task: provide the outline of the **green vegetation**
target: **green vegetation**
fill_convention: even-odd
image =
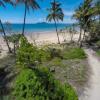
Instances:
[[[100,40],[96,42],[96,44],[100,49]]]
[[[31,9],[29,8],[35,9],[39,9],[40,7],[37,1],[35,0],[16,0],[12,2],[11,0],[4,0],[3,2],[0,0],[0,6],[5,6],[6,3],[10,3],[10,4],[14,5],[18,3],[23,3],[25,7],[24,12],[24,19],[22,31],[22,34],[16,34],[8,36],[7,35],[1,20],[0,21],[1,28],[0,31],[1,32],[3,33],[3,37],[7,45],[9,52],[12,53],[14,52],[14,56],[15,57],[11,56],[0,61],[0,75],[2,75],[2,77],[0,77],[0,89],[0,93],[5,94],[2,92],[6,91],[9,92],[9,87],[10,89],[10,95],[12,99],[13,100],[66,100],[78,100],[77,94],[76,93],[72,86],[78,88],[78,85],[83,86],[83,83],[87,81],[88,74],[87,73],[88,67],[87,69],[86,63],[88,62],[85,62],[86,55],[83,50],[84,49],[74,46],[74,45],[70,47],[66,45],[67,49],[63,46],[68,44],[65,43],[61,48],[62,45],[57,45],[58,47],[57,49],[54,45],[43,47],[38,47],[31,44],[28,41],[24,36],[25,27],[27,11]],[[81,47],[84,40],[88,43],[95,43],[92,41],[95,41],[100,40],[100,28],[99,30],[100,22],[100,1],[94,1],[94,3],[92,6],[93,0],[84,0],[84,1],[76,10],[74,15],[72,16],[78,21],[77,25],[79,25],[80,29],[80,33],[78,41],[79,46]],[[57,32],[58,43],[61,43],[60,42],[57,25],[58,20],[63,21],[64,16],[63,11],[61,7],[61,3],[55,0],[51,3],[51,7],[52,8],[48,9],[49,13],[47,17],[47,20],[51,22],[53,20],[55,24],[56,34]],[[69,28],[69,32],[71,37],[71,44],[73,41],[74,43],[73,38],[74,33],[76,33],[75,28],[74,30],[75,26],[73,23],[73,28]],[[11,41],[14,45],[13,51],[10,46]],[[99,47],[100,47],[100,41],[99,41],[95,44]],[[99,49],[96,53],[100,55],[100,50]],[[66,39],[65,34],[64,34],[63,38]],[[84,33],[83,35],[82,31],[83,29]],[[11,81],[11,85],[10,82],[7,81]],[[7,85],[7,89],[5,89],[6,87]],[[16,57],[16,62],[15,60]],[[5,63],[6,60],[6,65]],[[17,66],[19,67],[14,67]],[[71,85],[68,84],[70,83]]]
[[[76,47],[78,48],[69,48],[64,51],[63,54],[64,59],[82,59],[86,58],[86,56],[83,50],[83,49]]]
[[[100,50],[99,51],[98,49],[97,54],[100,55]]]
[[[47,21],[51,22],[53,20],[55,24],[56,31],[59,45],[60,43],[60,41],[58,32],[57,23],[59,20],[63,21],[64,15],[61,7],[61,3],[57,2],[59,1],[53,0],[55,1],[51,2],[51,8],[48,9],[49,13],[46,19]]]
[[[36,47],[29,43],[25,37],[22,37],[20,47],[17,52],[17,65],[21,67],[22,67],[19,75],[17,76],[16,81],[14,87],[13,95],[16,99],[20,100],[25,99],[25,100],[29,99],[30,100],[34,98],[34,100],[68,100],[78,100],[77,96],[74,90],[67,82],[66,85],[61,85],[61,83],[54,79],[54,78],[50,71],[46,67],[42,67],[43,65],[39,67],[37,67],[40,63],[41,64],[46,61],[47,62],[52,61],[52,66],[54,65],[58,66],[62,66],[61,58],[58,56],[58,52],[56,51],[60,51],[55,49],[53,50],[49,49],[49,51],[46,49],[40,49]],[[60,58],[55,58],[58,57]],[[38,65],[37,64],[38,61]],[[35,66],[35,70],[34,68]]]
[[[73,16],[78,22],[78,24],[80,28],[80,34],[78,43],[79,42],[80,42],[80,46],[82,46],[82,42],[85,41],[89,41],[86,43],[93,43],[93,42],[98,40],[99,39],[100,41],[100,34],[99,36],[100,30],[99,28],[100,24],[100,0],[95,0],[97,1],[91,0],[83,0],[85,1],[81,4],[80,5],[75,11],[75,14]],[[84,31],[83,38],[82,37],[82,30]]]
[[[34,97],[34,100],[78,100],[77,95],[76,96],[75,92],[70,85],[66,84],[67,85],[61,85],[61,83],[60,83],[54,79],[50,72],[46,69],[42,68],[44,69],[37,69],[33,71],[34,70],[28,69],[23,69],[19,75],[18,76],[16,80],[14,88],[15,88],[13,94],[15,96],[16,100],[33,100]]]

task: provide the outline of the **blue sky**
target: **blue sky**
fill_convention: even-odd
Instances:
[[[12,7],[11,5],[7,5],[7,6],[6,8],[0,7],[0,19],[4,22],[9,21],[7,22],[16,23],[21,23],[23,22],[24,10],[24,5],[20,4],[22,5],[18,5],[17,7]],[[44,22],[46,21],[46,17],[48,13],[46,9],[50,7],[50,2],[54,0],[42,0],[44,1],[40,0],[37,0],[41,8],[40,10],[33,11],[31,8],[30,12],[27,13],[27,18],[26,23],[31,23]],[[81,4],[83,0],[57,0],[62,3],[62,6],[64,14],[65,15],[63,23],[72,23],[76,21],[71,18],[72,14],[73,16],[74,10],[79,6],[80,2]]]

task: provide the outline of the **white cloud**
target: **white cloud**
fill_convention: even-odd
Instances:
[[[64,10],[64,15],[67,16],[72,16],[74,13],[74,11],[68,11]]]
[[[64,18],[63,24],[64,23],[75,23],[77,21],[74,19],[68,18]]]

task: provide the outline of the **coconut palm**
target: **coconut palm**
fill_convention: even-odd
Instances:
[[[52,8],[48,9],[49,13],[46,19],[47,21],[51,22],[53,20],[55,24],[56,31],[58,40],[59,45],[60,44],[59,33],[58,32],[57,23],[59,20],[63,21],[63,19],[64,15],[61,7],[60,8],[61,4],[60,3],[54,0],[55,1],[51,2],[51,7]]]
[[[7,36],[2,23],[1,18],[0,20],[0,24],[2,29],[1,30],[1,31],[3,34],[4,39],[7,45],[9,51],[11,54],[12,51],[9,45],[9,43],[7,39]],[[5,7],[5,3],[11,3],[11,0],[4,0],[4,2],[3,2],[0,0],[0,6],[1,6]]]
[[[75,14],[73,15],[73,19],[74,17],[78,22],[79,27],[80,25],[80,32],[78,42],[80,42],[82,37],[82,29],[83,25],[82,20],[83,22],[82,17],[83,13],[82,15],[82,9],[81,5],[75,10]]]
[[[85,34],[88,30],[89,31],[91,19],[92,13],[93,15],[92,9],[93,11],[92,6],[92,0],[85,0],[83,4],[81,4],[77,10],[76,10],[74,15],[72,16],[77,19],[79,23],[81,29],[80,30],[80,34],[78,42],[79,41],[83,42],[81,41],[82,37],[81,34],[82,36],[82,28],[84,31],[83,38],[84,40]],[[81,44],[82,44],[82,43],[81,42]]]
[[[39,9],[40,7],[36,1],[37,0],[16,0],[17,5],[19,3],[23,3],[25,5],[24,16],[24,20],[22,32],[22,35],[24,35],[25,28],[26,18],[27,10],[28,12],[31,7],[34,11],[34,9]]]

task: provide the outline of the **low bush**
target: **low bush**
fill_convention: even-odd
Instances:
[[[99,51],[98,49],[97,54],[100,55],[100,50]]]
[[[82,59],[86,58],[86,55],[83,49],[76,47],[78,48],[70,48],[68,49],[63,51],[63,58],[66,59]]]
[[[48,52],[50,53],[51,58],[53,58],[57,57],[62,58],[61,51],[60,49],[52,48],[48,48],[47,51]]]
[[[55,66],[60,67],[64,67],[64,65],[61,59],[61,58],[60,58],[57,57],[53,58],[49,64],[49,67]]]
[[[49,69],[43,68],[39,69],[33,71],[30,69],[26,69],[22,70],[22,71],[18,76],[16,79],[16,81],[14,87],[13,96],[14,100],[78,100],[77,96],[74,90],[69,84],[63,85],[56,80],[55,80],[51,74],[48,70]]]
[[[17,60],[17,64],[25,66],[35,65],[35,61],[37,61],[39,57],[38,56],[38,51],[37,47],[33,46],[32,44],[28,43],[27,39],[24,37],[22,37],[20,41],[21,42],[20,45],[19,49],[17,51],[17,56],[16,54],[17,58],[16,56]]]
[[[100,47],[100,40],[96,42],[96,44],[99,48]]]
[[[41,63],[42,62],[49,61],[55,57],[61,57],[60,53],[61,51],[57,49],[51,48],[45,48],[47,49],[41,48],[39,49],[38,47],[34,46],[28,42],[28,40],[24,37],[22,37],[20,42],[20,46],[18,50],[17,51],[17,64],[25,66],[32,66],[36,65],[36,62]]]

